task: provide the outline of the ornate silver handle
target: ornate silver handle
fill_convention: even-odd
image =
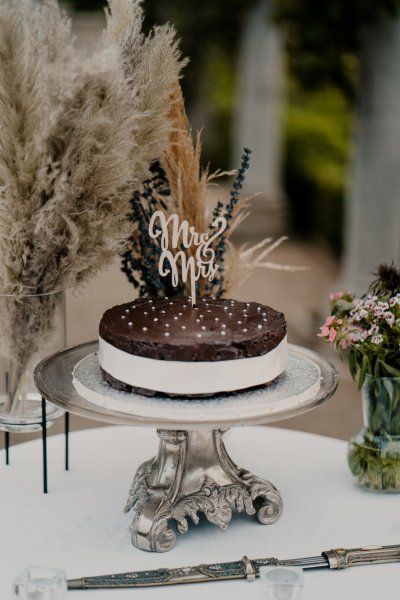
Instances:
[[[328,560],[330,569],[343,569],[352,566],[367,564],[367,563],[392,562],[400,561],[400,545],[391,545],[389,546],[369,546],[361,548],[347,549],[339,548],[326,551],[321,554]]]

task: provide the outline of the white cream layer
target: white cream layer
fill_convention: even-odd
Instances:
[[[287,361],[287,335],[277,347],[264,355],[255,357],[233,360],[200,362],[172,361],[166,361],[133,355],[116,348],[100,337],[98,358],[102,368],[113,377],[125,383],[135,387],[173,394],[209,394],[239,390],[269,382],[278,376],[285,368]]]

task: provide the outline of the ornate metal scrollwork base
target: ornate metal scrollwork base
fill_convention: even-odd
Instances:
[[[175,519],[178,532],[185,533],[188,529],[188,517],[196,524],[200,521],[197,513],[203,513],[209,521],[225,530],[231,519],[233,510],[251,515],[256,514],[261,524],[272,524],[280,517],[282,510],[282,500],[278,491],[271,483],[237,467],[227,453],[222,440],[223,430],[201,431],[178,431],[158,430],[160,442],[157,456],[141,465],[136,474],[130,489],[125,511],[134,510],[134,517],[130,527],[133,545],[143,550],[159,552],[169,551],[175,545],[176,535],[168,523]]]

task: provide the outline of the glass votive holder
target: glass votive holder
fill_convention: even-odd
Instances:
[[[286,567],[272,566],[270,567],[261,567],[259,571],[262,584],[265,592],[264,597],[270,600],[304,600],[304,584],[303,569],[299,567]]]
[[[13,600],[63,600],[66,598],[67,586],[66,573],[62,570],[53,568],[37,566],[28,566],[13,580],[12,584]]]

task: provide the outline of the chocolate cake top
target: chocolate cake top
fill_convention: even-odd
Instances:
[[[246,303],[235,300],[201,298],[193,308],[189,299],[180,297],[165,298],[141,298],[128,303],[116,306],[106,311],[100,322],[99,331],[100,337],[115,347],[131,354],[162,360],[189,361],[212,361],[236,359],[263,355],[276,347],[286,335],[286,322],[283,314],[271,308],[254,302]]]

